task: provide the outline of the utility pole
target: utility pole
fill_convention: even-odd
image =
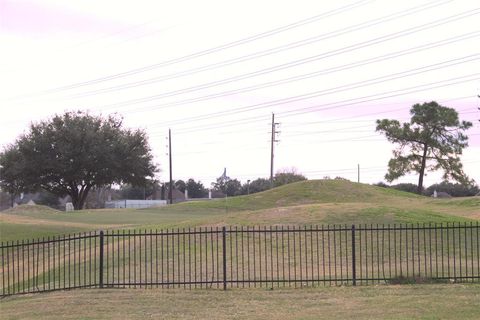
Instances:
[[[357,175],[358,183],[360,183],[360,166],[361,165],[357,164]]]
[[[169,128],[169,169],[170,173],[169,180],[169,200],[170,204],[173,204],[173,193],[172,172],[172,158],[171,139],[171,131]]]
[[[276,140],[276,134],[280,132],[279,131],[276,131],[276,127],[280,124],[275,122],[275,116],[273,112],[272,114],[271,133],[271,157],[270,176],[270,183],[272,188],[273,186],[274,166],[274,143],[279,141],[280,140]]]

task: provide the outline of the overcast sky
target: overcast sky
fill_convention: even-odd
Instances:
[[[27,129],[30,122],[49,118],[56,113],[79,109],[102,115],[116,112],[124,117],[126,126],[146,129],[156,161],[160,166],[159,180],[168,180],[167,134],[172,129],[173,179],[197,178],[207,186],[227,168],[227,175],[244,181],[270,175],[270,118],[275,112],[279,142],[275,144],[275,170],[293,167],[311,179],[338,176],[357,181],[357,163],[361,168],[361,181],[367,183],[382,182],[393,146],[375,131],[375,119],[392,118],[407,122],[412,104],[435,100],[458,111],[461,119],[475,122],[468,132],[470,142],[462,157],[467,174],[478,182],[480,178],[480,127],[477,95],[480,91],[480,6],[478,1],[211,1],[108,1],[0,0],[0,146],[5,146]],[[425,185],[441,181],[441,173],[431,173],[426,178]],[[397,181],[417,183],[417,176],[411,175]]]

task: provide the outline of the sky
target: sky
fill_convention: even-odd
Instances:
[[[367,0],[329,1],[108,1],[0,0],[0,149],[28,130],[29,124],[72,110],[84,110],[96,115],[120,114],[126,127],[146,130],[156,163],[161,167],[157,179],[168,181],[168,129],[172,132],[173,179],[198,179],[208,186],[227,169],[227,175],[245,182],[260,177],[269,178],[272,113],[277,124],[274,148],[274,171],[295,169],[310,179],[342,177],[356,182],[359,165],[361,183],[374,183],[383,181],[394,146],[375,130],[375,120],[384,118],[409,121],[409,110],[413,104],[434,101],[457,110],[461,119],[473,122],[473,127],[468,131],[469,143],[462,156],[465,172],[476,181],[480,182],[480,99],[476,98],[480,91],[480,5],[475,1],[373,1]],[[425,176],[425,185],[441,182],[441,171]],[[418,177],[412,173],[394,182],[417,182]]]

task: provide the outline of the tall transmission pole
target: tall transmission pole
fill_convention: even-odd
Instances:
[[[171,139],[171,131],[169,128],[169,138],[168,136],[169,142],[169,184],[169,200],[170,204],[173,204],[173,189],[172,170],[172,158]]]
[[[276,127],[280,124],[275,122],[275,117],[274,113],[272,113],[271,132],[271,154],[270,173],[270,181],[271,187],[273,187],[274,167],[274,143],[279,141],[280,140],[276,140],[276,134],[280,132],[276,131]]]

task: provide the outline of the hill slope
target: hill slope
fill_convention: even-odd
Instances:
[[[401,191],[341,180],[308,180],[289,184],[262,192],[250,195],[233,197],[227,199],[227,205],[230,210],[254,210],[302,205],[307,205],[325,203],[373,203],[396,202],[413,201],[425,198],[414,194]],[[207,208],[216,209],[225,207],[225,199],[220,199],[215,201],[181,203],[176,205],[176,209],[199,208]]]
[[[22,239],[102,229],[139,229],[185,228],[199,226],[241,225],[316,224],[370,224],[464,222],[480,220],[480,206],[477,198],[449,199],[433,199],[395,190],[338,180],[313,180],[294,183],[255,194],[208,201],[187,202],[159,208],[141,209],[115,209],[85,210],[66,213],[37,207],[37,209],[18,207],[8,212],[0,213],[0,237],[2,241]]]

